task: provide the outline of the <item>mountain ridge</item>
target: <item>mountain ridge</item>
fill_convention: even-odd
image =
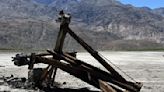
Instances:
[[[113,50],[136,49],[145,49],[146,47],[150,49],[157,48],[163,48],[164,38],[164,29],[163,25],[164,23],[164,19],[161,12],[156,14],[155,10],[150,9],[145,7],[137,8],[130,5],[125,5],[117,1],[113,0],[80,0],[82,1],[74,0],[59,0],[55,0],[47,5],[42,4],[33,0],[1,0],[0,9],[1,12],[0,17],[0,37],[1,39],[0,48],[23,49],[42,49],[53,48],[59,28],[59,24],[55,23],[59,10],[63,9],[65,11],[71,13],[72,19],[71,28],[81,37],[95,49],[100,50],[110,50],[115,49]],[[68,35],[67,40],[66,38],[65,45],[66,49],[74,50],[73,49],[81,50],[82,48]],[[150,46],[143,44],[144,42],[150,45]],[[74,43],[74,46],[70,45]]]

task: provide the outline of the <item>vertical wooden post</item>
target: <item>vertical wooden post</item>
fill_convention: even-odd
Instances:
[[[62,53],[63,43],[64,45],[64,40],[66,36],[67,30],[66,32],[65,27],[69,26],[67,25],[60,25],[60,30],[57,37],[56,44],[54,50],[55,52]]]
[[[28,69],[31,70],[33,69],[35,61],[35,53],[32,53],[30,59],[30,61]]]
[[[64,40],[66,36],[68,27],[70,22],[70,18],[72,17],[68,16],[66,18],[66,16],[63,11],[60,11],[59,16],[60,14],[59,22],[60,20],[60,30],[58,34],[56,42],[56,47],[55,45],[54,51],[58,53],[62,53],[63,43],[64,45]],[[54,70],[53,72],[55,72],[51,74],[53,74],[53,82],[55,80],[56,72],[57,72],[57,68],[53,67],[51,67],[55,69]],[[59,61],[61,60],[56,60]],[[55,60],[55,57],[54,58]]]

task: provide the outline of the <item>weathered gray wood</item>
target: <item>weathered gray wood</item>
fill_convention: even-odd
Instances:
[[[58,59],[56,60],[68,60],[68,62],[74,65],[78,65],[77,64],[76,62],[69,59],[70,58],[65,57],[61,54],[59,54],[55,52],[48,50],[46,51],[50,53],[56,58]]]
[[[112,72],[110,73],[118,79],[118,80],[122,81],[126,81],[125,78],[124,78],[114,69],[112,69],[114,68],[110,66],[98,53],[98,52],[91,48],[93,47],[90,46],[86,43],[79,37],[69,28],[67,30],[70,35],[80,44],[95,58],[97,60],[110,72]]]
[[[43,73],[40,80],[44,80],[48,75],[48,72],[51,66],[49,65],[48,67],[43,70]]]
[[[57,67],[63,70],[64,71],[65,71],[76,77],[81,79],[86,82],[98,88],[100,88],[99,85],[99,84],[98,80],[101,79],[101,80],[109,82],[119,86],[120,87],[121,87],[130,91],[135,92],[139,92],[140,88],[138,88],[127,83],[123,83],[118,80],[116,80],[109,76],[104,75],[100,72],[95,71],[87,67],[80,66],[76,66],[76,67],[69,64],[64,64],[66,63],[55,61],[57,60],[41,57],[36,57],[36,61],[38,61],[35,63],[43,63],[56,66]],[[88,77],[88,73],[89,74],[91,78]],[[133,84],[132,82],[131,84]]]
[[[114,89],[109,85],[105,82],[101,80],[99,80],[100,90],[101,88],[102,92],[118,92]]]
[[[59,52],[57,53],[62,53],[63,43],[64,45],[64,40],[66,36],[67,31],[65,27],[64,28],[65,25],[61,25],[60,28],[60,30],[58,34],[56,42],[56,47],[55,45],[54,51]],[[66,26],[66,27],[67,27],[68,26]]]
[[[68,18],[69,20],[68,22],[67,18],[63,15],[60,27],[60,29],[59,33],[57,37],[55,48],[53,50],[55,51],[51,51],[47,50],[48,51],[48,55],[47,53],[45,54],[31,55],[31,60],[29,63],[26,56],[23,63],[19,62],[16,62],[18,66],[19,65],[23,64],[21,65],[29,64],[29,69],[33,69],[34,62],[35,63],[42,63],[49,64],[49,66],[45,70],[42,75],[41,78],[41,80],[43,80],[48,77],[49,77],[49,81],[51,81],[52,83],[55,82],[50,79],[53,79],[54,81],[55,78],[57,68],[59,68],[88,83],[98,88],[100,88],[105,92],[115,92],[114,90],[119,91],[117,90],[112,88],[112,86],[108,85],[107,82],[109,82],[120,87],[128,90],[134,92],[139,92],[142,86],[140,83],[134,83],[126,81],[126,79],[124,78],[111,66],[101,57],[97,51],[96,51],[90,46],[86,43],[72,31],[69,27],[70,18]],[[68,54],[62,52],[64,41],[65,38],[67,33],[68,33],[80,44],[96,59],[110,72],[106,72],[99,69],[82,61],[75,58]],[[47,58],[41,56],[51,55],[54,57],[52,58]],[[60,62],[58,61],[63,60],[67,62],[67,63]]]
[[[67,63],[67,64],[62,62],[58,62],[58,61],[52,58],[40,57],[41,56],[36,56],[34,57],[33,57],[35,61],[34,63],[45,63],[43,64],[53,65],[58,68],[62,69],[62,70],[71,74],[78,78],[79,78],[84,81],[98,88],[99,88],[99,84],[98,80],[100,79],[104,81],[106,81],[113,84],[118,86],[124,89],[126,89],[133,92],[139,92],[140,89],[142,85],[139,86],[138,83],[127,82],[123,82],[117,79],[112,76],[110,76],[112,75],[101,70],[99,70],[88,64],[82,63],[84,62],[78,61],[79,62],[81,63],[79,65],[75,65]],[[22,65],[27,65],[31,62],[29,60],[28,63],[25,59],[25,61],[19,61],[21,57],[20,57],[14,62],[23,62]],[[62,59],[64,60],[69,62],[70,61],[66,59]],[[62,57],[58,57],[58,55],[55,56],[59,58],[60,58]],[[50,70],[48,69],[47,69],[48,71]],[[54,53],[53,55],[55,55]],[[76,60],[72,60],[74,61]],[[77,63],[77,59],[76,61]],[[20,65],[19,63],[18,65]],[[49,74],[48,72],[47,74]],[[23,57],[24,59],[24,56]]]
[[[58,54],[55,52],[50,51],[52,52],[50,53],[61,59],[66,61],[72,65],[72,66],[76,66],[82,69],[83,70],[93,73],[94,74],[92,75],[97,74],[94,76],[98,77],[96,75],[97,75],[103,79],[105,80],[109,80],[107,79],[110,78],[114,80],[112,82],[124,88],[136,89],[134,88],[140,89],[141,85],[137,85],[137,83],[134,83],[126,81],[121,81],[119,80],[114,76],[108,73],[97,68],[82,61],[77,59],[74,57],[73,57],[68,54],[64,54],[64,55],[62,54]],[[118,81],[115,81],[116,80]]]
[[[35,53],[32,53],[30,58],[30,62],[28,68],[28,69],[32,70],[30,69],[33,69],[35,61]]]
[[[67,32],[66,28],[67,29],[69,24],[68,23],[67,21],[66,23],[67,19],[65,17],[64,19],[64,14],[61,19],[63,20],[61,20],[60,29],[57,37],[56,44],[54,50],[55,51],[58,53],[62,53],[62,50],[64,42],[65,37],[66,37]],[[56,72],[57,72],[57,68],[51,67],[54,68],[53,79],[54,80],[55,80]],[[58,61],[60,61],[59,59]],[[55,60],[55,57],[54,58]]]

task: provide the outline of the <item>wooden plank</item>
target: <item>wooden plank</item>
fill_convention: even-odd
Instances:
[[[33,57],[35,61],[34,63],[42,63],[51,65],[55,65],[54,66],[59,68],[69,73],[72,73],[72,75],[76,76],[81,79],[82,79],[87,82],[92,84],[93,85],[97,87],[99,86],[97,81],[99,80],[97,79],[101,79],[101,80],[109,82],[118,86],[125,89],[135,92],[139,92],[139,91],[142,86],[137,83],[127,82],[123,82],[114,78],[112,77],[114,76],[109,75],[109,74],[97,69],[92,66],[88,64],[86,64],[82,62],[78,61],[78,62],[82,63],[79,66],[70,64],[66,64],[61,62],[57,62],[56,60],[52,58],[48,58],[37,56],[35,57]],[[31,62],[23,61],[25,62],[19,61],[23,63],[24,66],[25,63],[28,64]],[[81,75],[81,71],[82,72],[83,72],[82,74],[85,73],[85,75]],[[71,70],[68,69],[71,68]],[[84,78],[84,79],[82,78],[83,76]],[[78,72],[80,73],[75,73]],[[88,81],[91,80],[93,81]],[[97,82],[94,82],[95,81]]]
[[[53,54],[47,53],[39,53],[41,54],[36,54],[36,56],[48,56]]]
[[[47,52],[51,53],[53,56],[60,60],[67,60],[69,64],[70,62],[72,65],[76,65],[78,64],[74,61],[69,59],[70,58],[65,57],[61,54],[56,53],[58,52],[52,52],[54,51],[47,50]]]
[[[66,64],[62,62],[57,62],[56,60],[42,57],[36,57],[36,61],[38,61],[35,63],[43,63],[53,65],[56,67],[60,68],[61,70],[65,71],[78,78],[79,78],[84,81],[98,88],[99,88],[99,84],[98,80],[100,79],[104,81],[107,81],[113,84],[117,85],[122,88],[126,89],[133,92],[139,92],[140,88],[136,88],[136,87],[131,85],[127,83],[123,83],[118,80],[113,79],[112,77],[103,75],[102,73],[98,72],[86,67],[80,66],[73,66],[69,64]],[[88,73],[89,74],[91,78],[88,77]],[[132,82],[131,84],[133,84]]]
[[[57,37],[56,44],[54,49],[54,51],[58,52],[58,53],[62,53],[62,48],[63,48],[64,40],[65,39],[67,33],[67,31],[65,30],[65,27],[67,27],[68,25],[66,25],[64,24],[64,25],[60,25],[60,29]],[[53,68],[54,69],[53,78],[52,80],[55,80],[55,76],[56,76],[57,68]],[[58,63],[60,60],[58,60]],[[54,57],[54,59],[56,58]],[[64,27],[64,26],[66,26]],[[62,23],[61,23],[62,24]]]
[[[41,80],[43,80],[48,76],[48,72],[51,66],[48,66],[47,68],[43,70],[43,73],[41,77]]]
[[[69,58],[77,63],[79,63],[79,65],[81,65],[83,67],[88,67],[93,70],[97,72],[101,73],[106,76],[109,76],[113,78],[114,79],[116,77],[112,77],[110,73],[109,73],[98,68],[89,64],[88,64],[81,60],[79,60],[76,58],[71,56],[71,55],[64,53],[63,55]],[[67,60],[66,59],[66,61],[67,61]]]
[[[67,31],[65,27],[66,27],[68,26],[60,25],[60,29],[57,37],[56,44],[54,50],[55,51],[59,53],[62,53],[62,50],[64,42],[65,36],[66,38]]]
[[[97,51],[96,51],[90,46],[79,37],[69,28],[67,30],[70,35],[80,44],[85,48],[83,49],[86,49],[95,59],[99,61],[99,63],[100,63],[110,72],[112,72],[110,73],[118,79],[118,80],[126,82],[126,80],[112,67],[99,55]]]
[[[79,67],[74,67],[69,64],[64,64],[66,63],[56,61],[56,60],[44,58],[42,57],[37,57],[37,61],[39,61],[38,64],[39,62],[42,63],[53,65],[61,69],[62,70],[67,72],[74,76],[83,80],[83,81],[88,83],[98,88],[99,87],[98,82],[94,82],[94,77],[91,81],[88,77],[88,75],[87,71],[84,70]]]
[[[79,69],[80,68],[86,71],[93,73],[94,76],[98,78],[96,75],[100,75],[98,76],[102,78],[101,79],[105,80],[109,80],[107,79],[110,78],[114,80],[112,82],[124,88],[128,88],[133,90],[134,89],[140,89],[141,86],[139,85],[137,85],[137,83],[128,82],[124,81],[121,81],[114,77],[115,76],[110,76],[112,75],[108,73],[95,67],[84,62],[75,58],[76,57],[73,57],[67,54],[67,56],[66,54],[62,55],[63,54],[57,56],[61,56],[59,57],[61,58],[69,63],[72,62],[80,63],[78,64]],[[64,58],[65,56],[69,57],[71,59],[66,59]],[[58,54],[54,52],[56,56],[57,55]],[[73,64],[74,66],[78,66],[77,65]],[[72,59],[71,60],[71,61],[68,60]],[[116,80],[118,81],[115,81]]]
[[[30,69],[33,69],[35,61],[35,53],[32,53],[30,58],[30,62],[28,68],[28,69],[32,70]]]
[[[109,85],[105,82],[101,80],[99,80],[100,90],[101,88],[102,92],[118,92],[114,89]]]

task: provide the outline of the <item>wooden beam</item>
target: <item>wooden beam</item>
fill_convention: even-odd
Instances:
[[[100,90],[101,88],[102,92],[118,92],[110,86],[110,85],[105,82],[101,80],[99,80]]]
[[[91,48],[93,47],[90,46],[86,43],[79,37],[68,27],[67,32],[80,44],[85,48],[83,49],[86,49],[97,61],[98,59],[98,62],[102,64],[109,72],[111,72],[112,75],[116,77],[119,81],[126,81],[125,78],[124,78],[112,67],[98,54],[98,52]]]
[[[112,77],[103,75],[102,73],[98,72],[86,67],[80,66],[73,66],[69,64],[66,64],[62,62],[57,62],[56,60],[42,57],[36,57],[36,61],[38,61],[35,63],[43,63],[51,65],[55,65],[54,66],[59,68],[64,71],[65,71],[78,78],[79,78],[84,81],[98,88],[100,88],[99,85],[99,84],[98,80],[101,79],[101,80],[109,82],[119,86],[120,87],[128,90],[134,92],[139,92],[140,88],[136,88],[136,87],[129,84],[123,83],[118,80],[113,79]],[[89,74],[91,78],[88,77],[88,73]]]
[[[73,65],[77,65],[77,62],[74,61],[69,59],[70,58],[65,57],[61,54],[56,53],[58,52],[54,52],[52,51],[48,50],[46,51],[50,53],[59,60],[66,60]]]
[[[35,53],[32,53],[30,58],[30,62],[28,68],[28,69],[32,70],[34,66],[35,60],[35,55],[36,57]]]
[[[59,55],[55,52],[53,52],[55,56],[61,58],[61,59],[66,61],[74,66],[77,66],[83,70],[93,73],[94,76],[98,75],[101,76],[102,79],[104,80],[108,80],[109,77],[114,80],[112,82],[124,88],[135,89],[135,88],[139,89],[143,86],[142,85],[138,85],[138,83],[134,83],[126,81],[121,81],[119,80],[114,76],[106,72],[95,67],[80,60],[76,59],[76,58],[71,56],[67,54],[62,55],[62,54]],[[66,56],[70,58],[69,59],[67,58],[66,57]],[[73,61],[75,64],[72,64]],[[77,63],[79,64],[76,64]],[[95,74],[97,75],[94,75]],[[116,80],[118,81],[115,81]]]
[[[49,65],[48,67],[43,70],[43,73],[40,80],[42,81],[42,80],[46,79],[46,78],[48,75],[48,71],[49,71],[51,66]]]

